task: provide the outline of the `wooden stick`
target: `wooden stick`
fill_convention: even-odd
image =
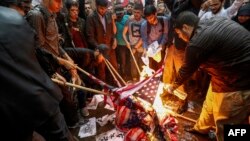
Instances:
[[[122,87],[120,83],[117,79],[114,73],[111,69],[109,64],[107,63],[106,58],[104,61],[110,72],[114,79],[117,83],[119,87]]]
[[[179,114],[175,112],[168,108],[167,111],[168,113],[176,117],[184,119],[190,121],[194,123],[196,123],[196,120],[190,118]]]
[[[110,62],[106,59],[105,59],[111,68],[119,78],[120,78],[124,85],[128,85],[127,84],[119,74],[114,68]]]
[[[135,58],[131,48],[129,48],[131,55],[136,66],[138,73],[139,75],[141,71],[140,70],[137,62]]]
[[[52,81],[59,84],[73,87],[84,90],[91,92],[105,95],[109,95],[109,94],[102,91],[97,90],[89,88],[74,84],[67,82],[65,83],[62,81],[55,79],[52,78]]]
[[[77,69],[85,74],[89,76],[91,74],[86,71],[77,66],[76,67]]]
[[[194,123],[196,123],[196,120],[190,118],[176,113],[176,117],[177,117],[190,121]]]
[[[112,86],[107,84],[101,80],[100,80],[94,76],[84,70],[77,66],[75,67],[80,71],[85,74],[92,79],[94,79],[92,80],[104,87],[108,87],[107,88],[111,89],[115,88]]]

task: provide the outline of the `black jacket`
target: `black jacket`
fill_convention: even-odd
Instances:
[[[193,35],[186,50],[184,65],[180,69],[177,78],[175,82],[175,87],[179,85],[189,77],[194,71],[200,67],[206,70],[211,76],[212,87],[214,92],[229,92],[250,89],[250,72],[249,74],[250,66],[250,34],[245,28],[234,22],[228,19],[222,18],[216,18],[205,21],[201,21],[198,26]]]
[[[98,14],[97,11],[94,11],[92,14],[87,17],[86,24],[87,39],[90,46],[89,48],[91,49],[95,49],[99,44],[106,44],[110,49],[113,43],[113,40],[115,36],[114,34],[112,21],[112,17],[111,13],[107,13],[103,16],[105,16],[106,27],[106,31],[105,31],[103,26],[101,22]]]
[[[0,133],[1,137],[9,135],[8,138],[22,140],[21,134],[22,135],[29,130],[31,130],[39,126],[49,119],[59,108],[59,101],[63,98],[60,89],[56,86],[42,69],[37,60],[35,54],[34,32],[26,21],[21,15],[14,10],[0,6],[0,71],[0,108],[1,118],[0,122],[1,128]]]

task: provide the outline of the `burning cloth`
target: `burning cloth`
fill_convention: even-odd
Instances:
[[[117,107],[115,123],[117,128],[123,132],[125,132],[125,141],[141,141],[139,140],[152,141],[160,140],[162,141],[166,140],[177,141],[177,122],[175,118],[167,116],[166,118],[159,123],[158,119],[154,110],[151,104],[138,97],[132,96],[130,96],[123,101],[123,105]]]

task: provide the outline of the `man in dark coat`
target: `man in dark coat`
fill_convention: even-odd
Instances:
[[[250,76],[249,72],[250,66],[250,39],[249,32],[243,27],[229,19],[217,17],[204,21],[199,21],[199,19],[194,13],[188,12],[182,12],[177,18],[175,24],[175,31],[181,39],[189,43],[185,51],[185,57],[183,65],[179,70],[175,81],[169,86],[165,87],[169,93],[171,93],[193,74],[199,67],[208,72],[211,76],[211,86],[207,94],[200,117],[199,118],[193,128],[188,131],[191,131],[206,134],[211,130],[216,129],[216,136],[218,141],[224,141],[224,124],[241,124],[247,121],[250,115]]]
[[[96,50],[97,50],[97,46],[101,44],[105,44],[107,46],[108,50],[106,50],[106,56],[105,56],[115,69],[116,71],[118,67],[117,62],[115,51],[116,46],[115,31],[116,30],[114,18],[113,20],[112,15],[108,10],[108,0],[96,0],[96,9],[92,14],[87,17],[86,24],[87,39],[91,49]],[[113,78],[109,72],[106,66],[104,61],[101,62],[97,64],[99,65],[95,68],[96,73],[95,75],[100,79],[103,81],[107,82],[107,83],[115,86],[116,84]]]
[[[4,0],[0,2],[0,5],[0,69],[0,79],[1,77],[0,86],[0,109],[1,117],[0,126],[1,124],[0,134],[1,138],[12,141],[23,141],[32,140],[32,135],[34,130],[41,129],[45,130],[51,140],[63,141],[72,140],[72,136],[67,128],[64,118],[60,111],[59,106],[62,96],[60,89],[54,84],[43,70],[36,59],[34,46],[35,44],[33,31],[28,24],[18,12],[9,8],[10,4],[16,3],[16,0]],[[2,5],[7,6],[7,7],[1,6]]]

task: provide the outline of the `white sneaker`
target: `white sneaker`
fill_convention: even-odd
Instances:
[[[85,107],[80,110],[80,114],[84,117],[89,116],[89,112],[87,108],[88,107]]]

